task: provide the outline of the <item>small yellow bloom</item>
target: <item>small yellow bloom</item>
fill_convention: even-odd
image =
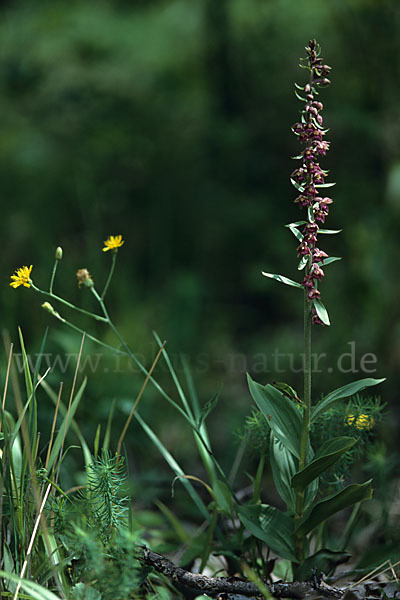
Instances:
[[[372,429],[373,428],[375,423],[374,419],[370,416],[366,414],[362,414],[360,415],[359,415],[356,421],[355,426],[358,430],[364,430],[368,431]]]
[[[120,247],[122,246],[124,242],[122,239],[122,235],[118,235],[116,236],[109,236],[109,238],[105,241],[104,242],[105,246],[103,249],[104,252],[111,250],[115,251]]]
[[[31,284],[30,274],[33,266],[31,265],[30,267],[24,266],[16,270],[15,273],[11,277],[12,281],[10,284],[14,289],[22,285],[29,288]]]
[[[353,413],[349,413],[345,419],[345,425],[349,426],[353,426],[360,431],[364,430],[368,431],[372,429],[375,425],[375,421],[372,417],[368,415],[363,413],[356,417]]]

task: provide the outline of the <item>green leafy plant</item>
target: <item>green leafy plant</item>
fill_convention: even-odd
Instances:
[[[300,65],[309,71],[309,82],[296,88],[296,95],[304,104],[301,120],[292,127],[304,148],[297,158],[302,164],[291,175],[292,182],[299,194],[295,202],[306,211],[306,219],[287,225],[298,241],[299,271],[305,272],[301,282],[268,272],[262,275],[302,291],[304,307],[304,391],[299,395],[287,381],[261,385],[248,376],[249,389],[257,408],[247,420],[242,439],[229,473],[221,465],[213,450],[208,427],[210,416],[218,401],[218,393],[203,404],[199,401],[188,365],[183,360],[181,380],[162,340],[154,333],[159,352],[149,370],[143,365],[115,325],[106,304],[106,297],[114,272],[118,253],[124,242],[121,236],[109,236],[102,251],[111,253],[110,269],[101,292],[87,268],[77,270],[78,284],[92,294],[97,311],[84,310],[54,293],[56,275],[63,253],[57,248],[48,291],[33,282],[32,266],[20,267],[12,277],[11,287],[25,286],[46,297],[42,307],[60,322],[82,335],[82,346],[86,338],[132,361],[146,377],[114,449],[110,450],[109,429],[100,452],[98,436],[93,457],[74,419],[84,384],[65,409],[61,428],[50,445],[47,463],[38,470],[45,486],[47,480],[57,491],[47,509],[51,518],[53,539],[46,551],[54,572],[49,576],[63,595],[70,592],[72,598],[124,598],[136,593],[143,593],[150,568],[177,581],[188,579],[187,572],[178,571],[159,555],[144,549],[140,531],[131,526],[132,518],[123,489],[124,473],[121,453],[126,432],[134,417],[175,474],[173,484],[181,483],[206,526],[190,537],[172,511],[158,503],[177,536],[186,546],[180,562],[184,566],[199,558],[201,572],[216,556],[223,557],[225,574],[243,577],[267,597],[270,593],[264,585],[271,572],[280,573],[287,579],[307,579],[314,569],[330,570],[349,556],[344,547],[332,548],[324,546],[324,529],[328,520],[338,512],[372,497],[372,482],[348,483],[349,466],[360,456],[357,449],[368,445],[374,425],[380,418],[382,407],[378,400],[363,399],[358,393],[384,380],[367,378],[350,383],[325,395],[317,402],[312,396],[311,332],[314,325],[330,325],[329,313],[321,300],[320,284],[325,274],[323,268],[338,260],[317,247],[318,235],[339,233],[322,227],[333,199],[320,196],[321,191],[332,186],[318,161],[329,149],[321,113],[323,106],[316,98],[320,88],[327,85],[330,68],[323,63],[318,45],[312,39],[306,48],[307,56]],[[204,479],[186,472],[138,410],[138,406],[148,384],[152,385],[177,412],[191,432],[205,475]],[[75,427],[83,452],[87,476],[84,488],[73,502],[57,485],[57,474],[63,458],[65,438],[70,427]],[[26,362],[27,404],[21,407],[19,421],[8,428],[8,448],[15,453],[13,438],[28,417],[26,428],[30,435],[28,447],[35,449],[37,444],[35,386],[47,387],[35,372],[33,382]],[[110,328],[119,344],[114,347],[85,331],[54,308],[50,300],[84,315]],[[235,483],[246,448],[253,436],[257,436],[258,467],[251,479],[250,501],[238,492]],[[275,486],[287,510],[264,503],[262,485],[267,456]],[[36,463],[28,453],[10,473],[10,489],[19,489],[17,484]],[[152,374],[159,360],[163,360],[173,383],[173,391],[168,393]],[[37,510],[47,502],[41,491],[36,502]],[[57,406],[63,406],[51,390],[47,390]],[[23,569],[14,567],[11,572],[24,574]],[[68,578],[63,564],[69,564]],[[280,559],[275,571],[275,557]],[[57,562],[52,559],[56,548]]]
[[[304,389],[300,400],[288,384],[262,386],[249,378],[249,389],[270,431],[270,459],[275,485],[287,509],[284,513],[265,505],[256,505],[250,508],[257,513],[256,524],[265,540],[276,530],[276,521],[285,527],[284,545],[280,539],[271,547],[280,555],[285,555],[301,567],[306,559],[310,568],[310,541],[316,529],[321,527],[332,516],[343,509],[368,499],[372,496],[372,481],[349,485],[334,493],[321,498],[323,476],[338,467],[338,461],[349,454],[356,445],[360,436],[348,436],[354,425],[358,434],[373,428],[374,418],[362,403],[357,408],[347,408],[347,417],[342,417],[342,434],[323,439],[322,435],[312,437],[312,431],[321,433],[322,423],[333,424],[337,413],[333,412],[345,398],[350,398],[362,390],[380,383],[383,379],[366,378],[346,385],[325,395],[318,403],[312,400],[311,332],[313,325],[330,326],[328,312],[321,300],[320,284],[325,275],[322,268],[340,259],[328,255],[317,246],[319,234],[336,234],[340,231],[322,228],[333,200],[320,194],[335,184],[326,181],[327,171],[321,168],[318,161],[329,149],[329,143],[323,139],[328,130],[324,128],[322,115],[323,105],[317,98],[320,88],[330,84],[328,77],[331,69],[321,58],[319,45],[312,39],[306,48],[307,55],[299,65],[309,72],[309,80],[304,86],[296,85],[295,95],[304,105],[300,121],[293,126],[293,131],[303,146],[303,151],[294,158],[302,164],[292,172],[291,181],[298,194],[295,201],[306,213],[306,219],[286,225],[300,243],[297,249],[299,260],[298,269],[304,273],[302,282],[297,282],[282,276],[269,273],[263,275],[303,291],[304,313]],[[265,519],[265,514],[274,514],[274,520]],[[343,471],[343,462],[338,468]],[[376,413],[381,412],[378,405]]]

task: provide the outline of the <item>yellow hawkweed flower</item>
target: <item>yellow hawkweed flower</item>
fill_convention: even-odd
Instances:
[[[14,289],[22,285],[29,288],[31,284],[30,274],[33,266],[31,265],[30,267],[24,266],[16,270],[15,273],[11,277],[12,281],[10,284]]]
[[[122,246],[124,242],[122,239],[122,235],[119,235],[115,236],[109,236],[109,238],[105,241],[104,242],[105,246],[103,249],[104,252],[111,250],[115,251],[119,248],[118,247]]]

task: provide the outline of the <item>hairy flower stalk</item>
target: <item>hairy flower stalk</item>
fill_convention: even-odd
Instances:
[[[319,195],[319,190],[332,185],[324,181],[328,173],[319,166],[319,156],[324,156],[329,148],[329,142],[323,139],[327,130],[323,129],[322,103],[316,100],[318,93],[317,88],[331,83],[326,77],[331,69],[325,64],[320,56],[320,49],[315,40],[311,40],[306,48],[307,55],[306,64],[300,63],[300,67],[308,68],[310,75],[309,83],[302,87],[296,84],[296,88],[303,91],[305,98],[296,92],[297,97],[304,102],[301,119],[292,129],[304,146],[303,152],[295,158],[301,160],[301,166],[294,170],[290,178],[299,195],[295,200],[301,209],[306,209],[306,220],[296,224],[303,227],[301,231],[297,230],[300,243],[297,249],[300,260],[299,269],[306,269],[302,284],[304,291],[304,377],[303,420],[300,443],[299,469],[302,470],[306,466],[309,441],[311,402],[311,324],[324,324],[324,308],[320,300],[319,283],[325,275],[321,266],[328,255],[318,247],[319,224],[324,223],[333,199]],[[296,494],[296,521],[300,523],[304,510],[304,488],[298,488]],[[296,535],[296,551],[299,561],[304,559],[304,542],[303,537]],[[325,323],[330,323],[325,316]]]

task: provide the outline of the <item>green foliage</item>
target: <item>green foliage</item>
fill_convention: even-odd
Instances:
[[[239,517],[246,528],[252,535],[266,543],[277,555],[292,561],[296,561],[295,550],[293,536],[293,522],[291,518],[274,507],[263,504],[241,506],[238,509]]]
[[[4,164],[3,195],[10,198],[28,197],[27,217],[5,208],[3,231],[19,231],[10,245],[13,260],[40,230],[42,265],[46,259],[46,241],[53,240],[56,221],[58,235],[68,242],[72,265],[82,258],[82,232],[89,222],[88,244],[106,227],[119,227],[121,213],[144,234],[133,236],[134,252],[124,262],[117,289],[122,304],[117,320],[126,326],[127,338],[142,342],[153,315],[179,348],[234,346],[229,332],[237,329],[237,308],[225,311],[224,321],[214,308],[205,322],[201,304],[204,297],[225,298],[236,293],[238,279],[244,284],[243,304],[253,308],[241,337],[256,347],[264,347],[263,317],[269,335],[277,344],[285,334],[268,328],[294,312],[274,289],[269,301],[256,277],[248,274],[249,259],[266,252],[287,262],[287,254],[277,233],[265,234],[265,223],[285,213],[284,203],[260,202],[260,189],[269,189],[270,198],[280,197],[286,190],[271,173],[279,172],[288,142],[276,116],[289,108],[276,93],[291,64],[290,52],[276,52],[282,32],[295,44],[312,22],[328,32],[332,49],[340,50],[346,71],[341,92],[347,103],[349,87],[361,100],[360,107],[347,115],[339,96],[334,115],[339,125],[337,157],[349,144],[347,199],[362,198],[365,215],[351,202],[345,202],[341,214],[359,221],[343,238],[353,256],[349,276],[337,285],[343,293],[333,309],[343,319],[332,345],[342,338],[357,305],[359,321],[368,323],[368,341],[381,339],[382,324],[394,310],[375,315],[381,290],[395,285],[381,257],[394,254],[389,235],[391,218],[379,228],[373,226],[382,214],[375,201],[393,156],[373,181],[363,176],[376,161],[376,134],[366,107],[373,106],[384,117],[383,96],[397,98],[393,74],[386,78],[385,93],[361,82],[364,63],[384,80],[385,51],[376,44],[347,61],[355,40],[346,9],[310,3],[295,14],[291,25],[286,17],[290,3],[281,0],[266,10],[256,0],[208,3],[168,0],[162,12],[156,3],[113,3],[95,8],[83,0],[57,7],[45,2],[33,16],[29,4],[7,9],[1,74],[3,112],[8,118],[0,149]],[[78,307],[77,291],[71,292],[71,277],[59,278],[57,285],[73,302],[65,302],[66,318],[53,311],[51,315],[76,331],[89,331],[67,315],[75,310],[95,320],[87,338],[139,368],[156,395],[175,411],[194,443],[190,453],[178,447],[171,453],[170,425],[160,429],[167,411],[147,405],[132,414],[143,431],[136,448],[148,437],[192,501],[191,520],[205,520],[207,530],[195,536],[186,556],[206,566],[212,554],[224,556],[229,574],[240,573],[242,559],[261,575],[267,571],[262,544],[296,565],[297,577],[308,577],[311,569],[332,570],[347,554],[325,548],[322,540],[326,520],[340,510],[371,497],[371,483],[344,487],[352,465],[372,449],[373,426],[379,421],[382,407],[353,395],[383,380],[368,378],[335,390],[315,403],[310,416],[303,400],[271,385],[263,386],[249,378],[249,388],[258,409],[247,418],[242,442],[228,475],[227,460],[220,463],[211,440],[217,419],[217,394],[207,404],[199,402],[187,368],[183,378],[169,354],[161,351],[166,374],[151,374],[118,333],[103,301],[113,273],[116,253],[103,292],[81,302],[86,306],[97,301],[101,315]],[[37,391],[44,389],[56,403],[57,395],[46,380],[39,383],[40,361],[31,372],[21,336],[26,395],[15,416],[3,410],[1,525],[0,549],[10,577],[2,582],[13,592],[23,564],[45,486],[51,484],[52,496],[44,510],[51,530],[41,529],[29,558],[29,570],[42,586],[21,582],[22,589],[39,599],[52,597],[47,587],[72,598],[121,598],[141,592],[149,571],[140,562],[141,533],[127,506],[122,458],[112,455],[111,416],[101,453],[101,427],[97,425],[93,459],[76,414],[87,391],[85,379],[66,405],[61,401],[57,428],[46,463],[37,424]],[[62,491],[63,466],[78,439],[86,469],[80,496]],[[260,454],[251,503],[245,503],[238,482],[246,446]],[[396,6],[390,1],[383,12],[360,0],[354,12],[369,31],[378,15],[391,31]],[[265,457],[270,457],[272,476],[287,512],[263,503]],[[207,398],[217,370],[210,368],[205,375],[200,396]],[[202,470],[211,498],[196,489],[200,479],[186,473]],[[263,273],[268,277],[300,289],[303,285],[283,276]],[[330,320],[322,302],[313,303],[319,317],[327,326]],[[102,375],[96,374],[100,405],[106,406]],[[99,327],[107,324],[117,337],[118,348]],[[99,257],[94,259],[95,281],[104,279]],[[31,42],[28,52],[20,52],[21,30]],[[170,597],[164,582],[155,588],[159,598]],[[32,317],[27,326],[33,333],[41,327]],[[196,210],[188,202],[188,190],[194,190]],[[289,227],[299,241],[302,235],[294,222]],[[306,558],[311,540],[319,550]],[[260,152],[270,138],[276,140],[270,150]],[[238,386],[232,398],[242,400],[243,390]],[[320,263],[324,266],[339,259],[331,256]],[[298,536],[309,537],[300,549]],[[89,430],[94,411],[87,410]],[[134,284],[125,274],[134,271]],[[41,218],[44,210],[51,227]],[[54,268],[48,293],[53,290]],[[330,235],[340,230],[319,230]],[[374,62],[364,59],[372,51]]]
[[[301,416],[295,405],[281,392],[271,385],[263,386],[255,382],[248,375],[248,381],[251,394],[259,409],[263,415],[272,431],[285,447],[297,458],[299,457]]]
[[[305,535],[317,526],[325,521],[338,512],[357,503],[371,498],[373,491],[370,480],[362,484],[353,484],[345,488],[333,496],[324,499],[316,503],[311,510],[299,523],[296,529],[297,535]]]
[[[122,459],[118,460],[118,457],[113,457],[105,450],[102,457],[95,459],[87,468],[87,486],[81,494],[83,505],[82,514],[86,515],[88,528],[96,530],[104,544],[110,544],[114,539],[117,532],[122,528],[126,528],[127,512],[127,498],[120,496],[126,477]]]
[[[118,598],[126,598],[133,593],[139,593],[142,586],[151,571],[139,560],[140,554],[138,547],[142,541],[138,535],[119,529],[111,543],[104,544],[101,538],[93,528],[83,529],[73,523],[73,530],[67,536],[64,542],[73,559],[71,572],[74,585],[71,590],[80,598],[84,587],[92,594],[98,594],[103,600],[112,600]]]
[[[339,437],[326,440],[318,449],[313,460],[305,467],[300,471],[293,475],[291,482],[295,488],[300,487],[304,488],[315,479],[325,472],[330,467],[335,464],[339,457],[353,447],[357,440],[347,437]]]
[[[311,416],[311,421],[315,421],[325,411],[337,402],[345,398],[351,397],[367,387],[373,386],[383,382],[386,379],[381,379],[365,378],[365,379],[350,383],[324,396],[320,402],[313,408]]]
[[[266,423],[263,414],[260,410],[253,408],[250,415],[247,415],[243,426],[236,433],[238,439],[245,443],[247,453],[254,457],[258,456],[265,455],[269,452],[270,436],[271,429]]]
[[[78,583],[71,588],[71,592],[70,596],[71,600],[101,600],[102,597],[100,593],[91,587],[86,585],[82,583]]]
[[[373,452],[373,442],[374,428],[382,420],[384,407],[379,397],[364,397],[357,394],[346,402],[341,401],[320,415],[317,421],[313,423],[311,431],[311,438],[316,447],[328,446],[333,436],[338,435],[344,438],[352,438],[355,443],[345,451],[341,458],[335,463],[333,468],[327,467],[321,475],[321,485],[327,488],[342,486],[350,474],[352,465],[357,461],[365,462],[368,453]],[[374,427],[357,427],[357,420],[361,415],[367,415]]]

